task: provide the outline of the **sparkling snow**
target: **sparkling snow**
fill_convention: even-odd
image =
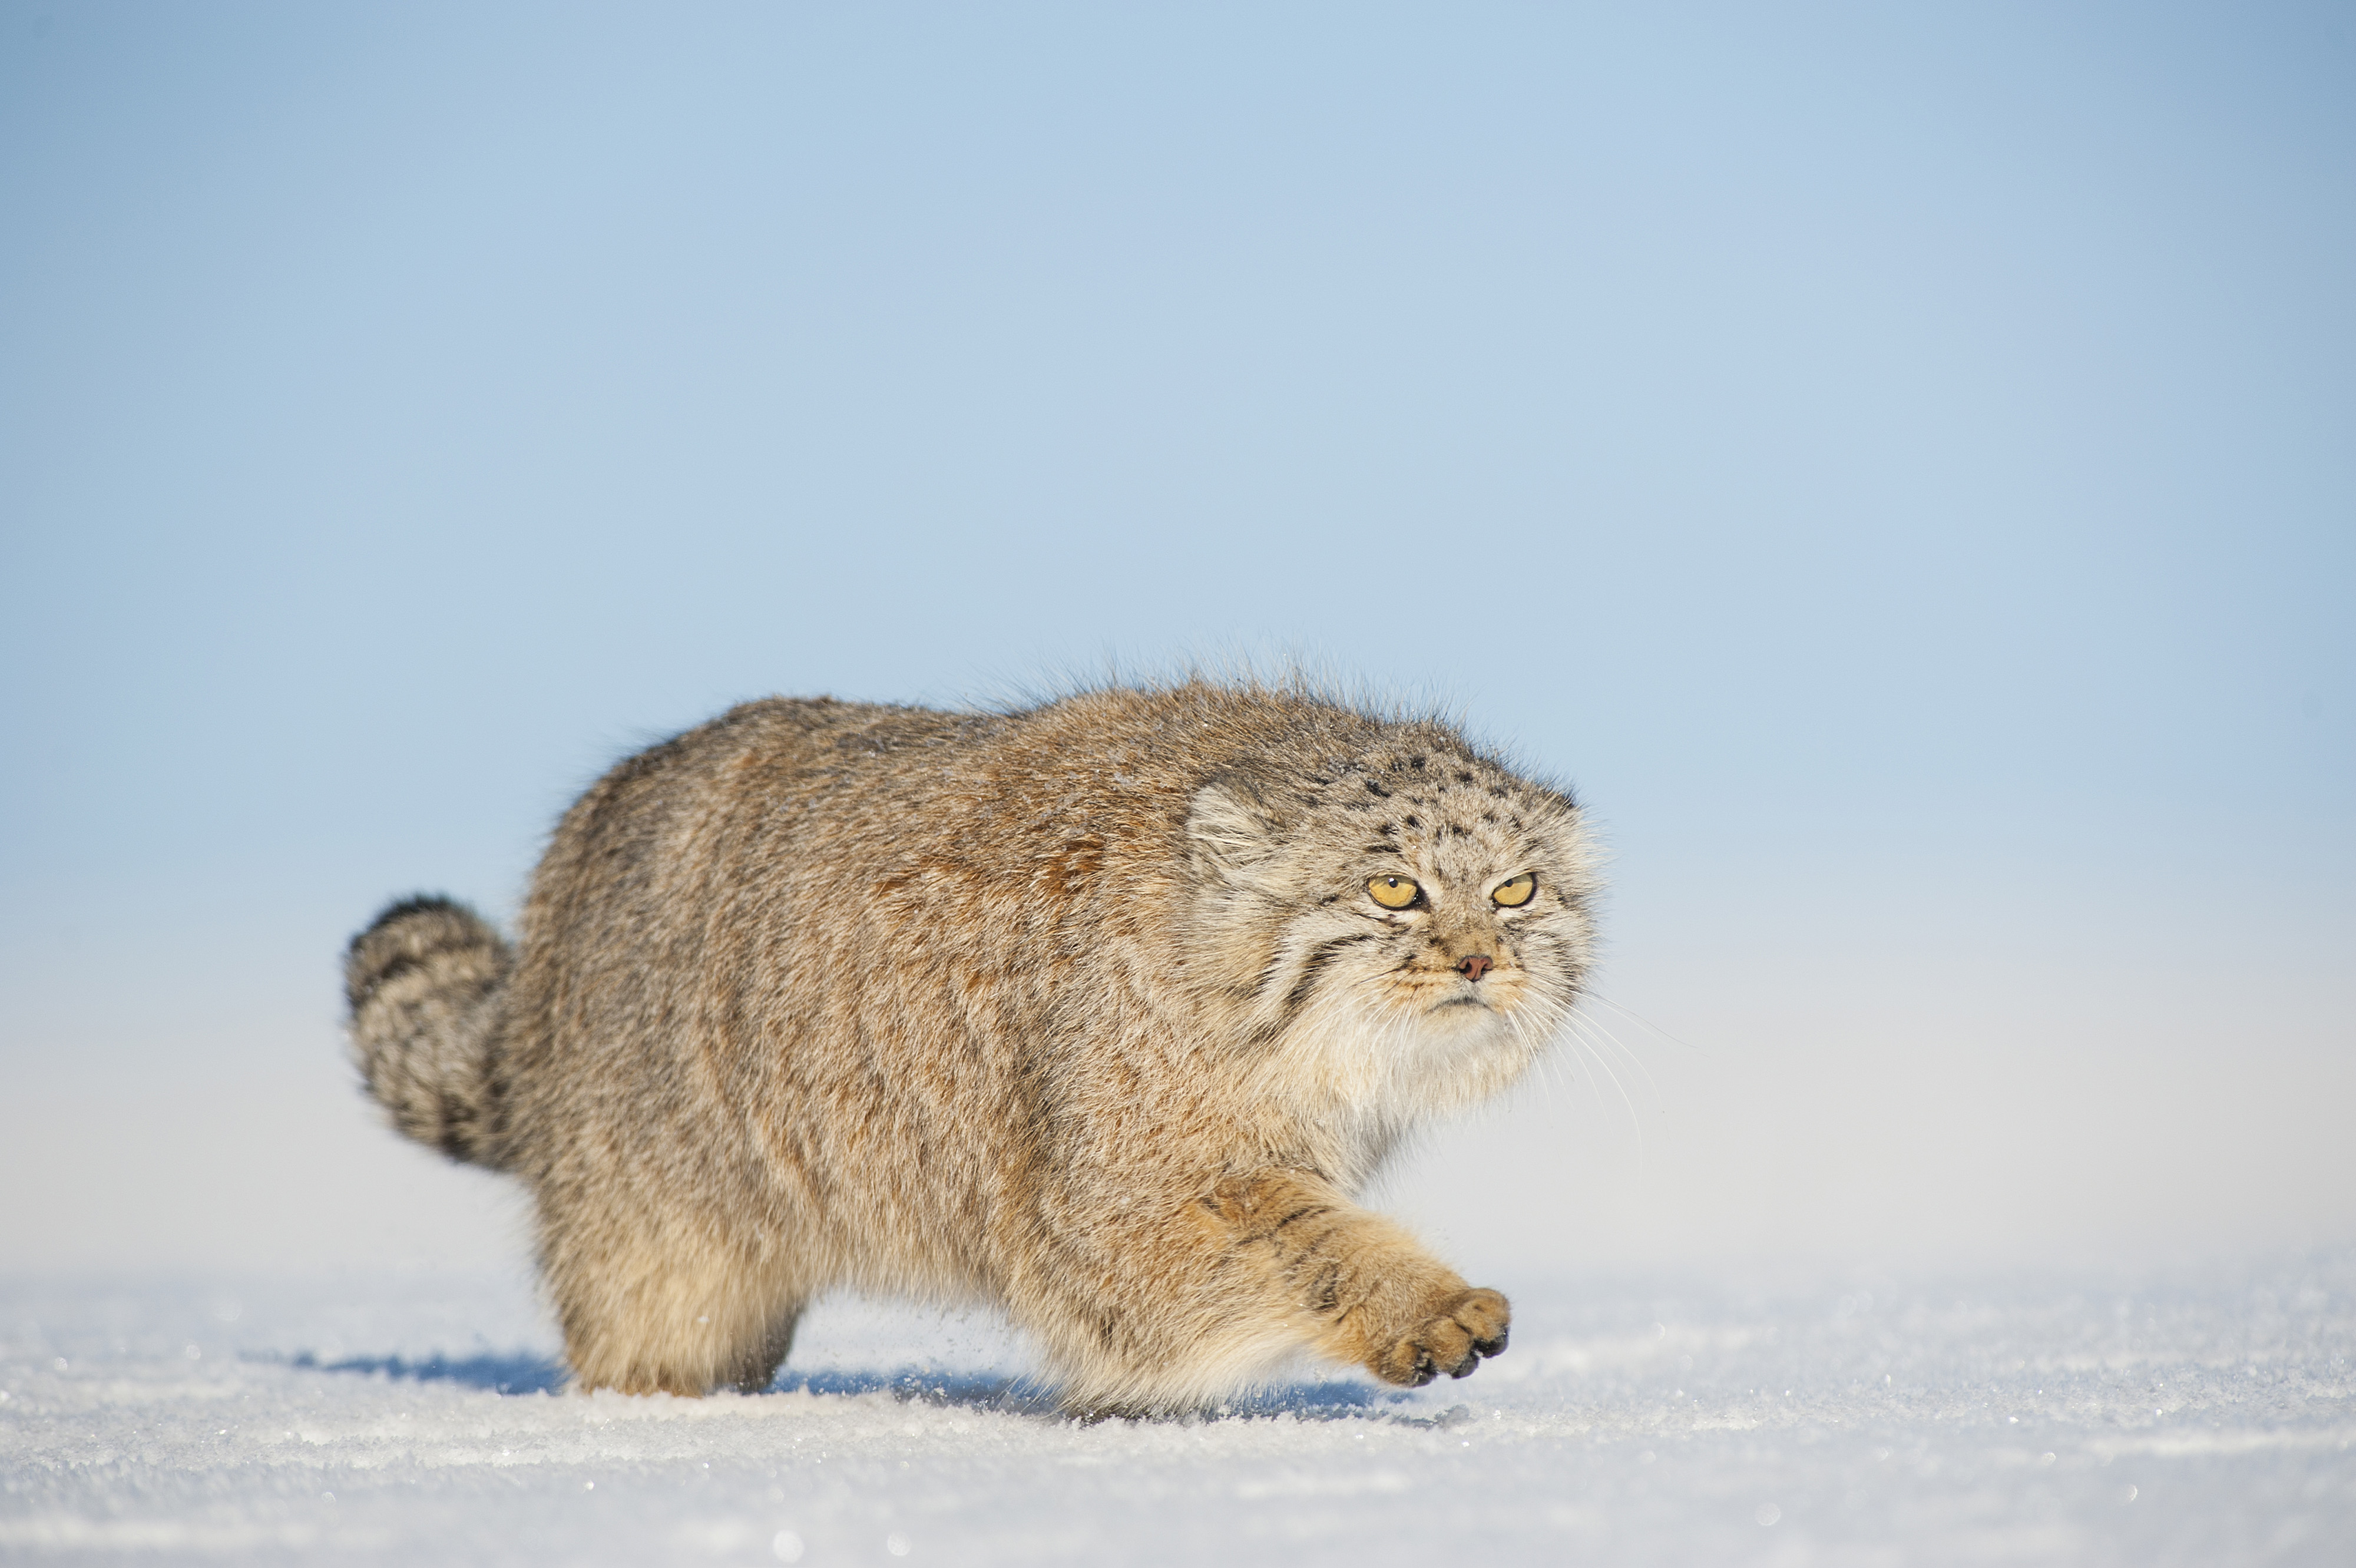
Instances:
[[[2356,1547],[2356,1253],[2162,1283],[1865,1281],[1741,1290],[1618,1280],[1517,1281],[1514,1347],[1472,1379],[1405,1394],[1322,1369],[1209,1419],[1081,1425],[1062,1419],[1025,1377],[1022,1345],[990,1321],[830,1301],[812,1315],[774,1391],[696,1401],[562,1393],[552,1334],[526,1284],[510,1277],[354,1277],[328,1283],[0,1286],[0,1557],[121,1561],[515,1563],[1350,1563],[2347,1564]]]

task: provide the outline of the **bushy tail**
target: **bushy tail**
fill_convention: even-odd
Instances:
[[[466,908],[444,897],[422,896],[394,903],[350,943],[345,963],[351,1047],[369,1093],[385,1108],[397,1130],[458,1160],[498,1168],[502,1162],[494,1146],[493,1059],[498,1025],[513,952],[494,929]]]

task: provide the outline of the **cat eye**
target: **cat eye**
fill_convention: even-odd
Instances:
[[[1534,873],[1526,873],[1505,882],[1492,893],[1493,901],[1502,908],[1517,908],[1527,904],[1534,896],[1537,886],[1537,878]]]
[[[1365,884],[1370,897],[1379,905],[1388,909],[1404,909],[1415,903],[1421,895],[1419,884],[1408,878],[1397,875],[1377,875]]]

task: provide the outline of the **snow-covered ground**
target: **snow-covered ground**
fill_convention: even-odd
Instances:
[[[1514,1347],[1472,1379],[1405,1394],[1321,1370],[1211,1419],[1084,1426],[1062,1420],[1023,1379],[1022,1347],[991,1323],[835,1301],[814,1312],[776,1391],[699,1401],[562,1394],[552,1332],[519,1279],[387,1276],[290,1285],[139,1282],[110,1287],[18,1281],[0,1288],[0,1557],[455,1563],[1350,1563],[2341,1564],[2356,1562],[2356,1254],[2192,1280],[1864,1281],[1751,1290],[1598,1279],[1517,1282]]]

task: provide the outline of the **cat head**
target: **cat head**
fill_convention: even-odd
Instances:
[[[1194,898],[1189,916],[1190,965],[1229,1045],[1262,1062],[1270,1091],[1317,1098],[1392,1122],[1482,1099],[1517,1077],[1566,1020],[1593,954],[1594,854],[1572,799],[1480,757],[1440,725],[1384,726],[1375,745],[1298,767],[1250,765],[1230,768],[1194,790],[1184,829]]]

